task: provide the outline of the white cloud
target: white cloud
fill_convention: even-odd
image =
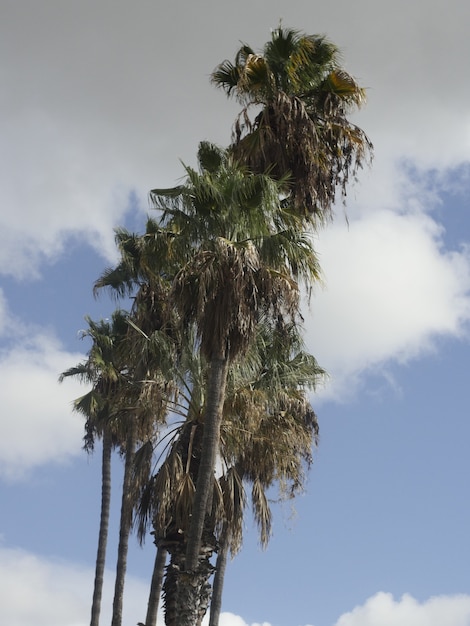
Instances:
[[[108,259],[114,258],[113,226],[122,219],[127,206],[132,183],[120,180],[119,163],[98,146],[87,145],[86,132],[73,120],[64,119],[63,112],[50,110],[39,115],[19,109],[10,118],[4,133],[5,152],[0,155],[2,204],[12,208],[1,213],[0,265],[3,273],[23,278],[38,275],[44,260],[56,261],[62,252],[68,236],[79,235],[87,239]]]
[[[470,622],[470,595],[437,596],[421,602],[406,594],[399,600],[395,600],[391,594],[380,592],[366,601],[364,605],[356,607],[350,612],[341,616],[334,626],[467,626]]]
[[[44,463],[63,463],[72,456],[81,453],[83,430],[83,419],[72,411],[72,400],[86,390],[76,382],[68,381],[62,385],[57,384],[61,372],[82,360],[83,354],[66,352],[54,338],[40,331],[24,327],[8,313],[0,291],[0,332],[4,337],[4,346],[0,351],[0,383],[2,402],[2,436],[0,440],[0,477],[9,480],[21,479],[30,470]]]
[[[221,613],[220,620],[219,622],[220,626],[249,626],[243,619],[243,618],[235,614],[226,612],[227,613]],[[207,616],[205,620],[207,623]],[[256,625],[251,625],[254,626]]]
[[[146,208],[146,196],[152,186],[170,186],[182,172],[178,159],[192,160],[198,140],[204,138],[204,129],[217,115],[206,118],[207,107],[198,103],[198,86],[203,93],[213,91],[206,77],[215,61],[207,61],[204,69],[196,71],[195,62],[203,63],[199,54],[192,56],[183,81],[173,80],[179,71],[180,55],[167,56],[162,36],[155,37],[154,26],[163,19],[160,10],[145,7],[142,11],[116,3],[111,15],[107,6],[84,1],[80,6],[47,1],[41,4],[29,3],[27,22],[18,7],[10,5],[2,22],[0,52],[2,80],[0,171],[0,204],[5,207],[0,216],[0,271],[19,277],[35,275],[44,260],[57,260],[69,235],[79,234],[88,240],[109,259],[114,253],[112,226],[121,223],[129,202],[129,195],[134,189]],[[192,92],[191,103],[192,115],[187,116],[187,91]],[[174,42],[174,34],[166,29],[166,36]],[[228,138],[230,121],[228,117],[226,134]]]
[[[10,315],[8,309],[7,301],[3,291],[0,287],[0,337],[7,332],[11,323]]]
[[[321,234],[318,244],[321,263],[324,270],[326,286],[316,291],[307,316],[307,341],[310,349],[332,376],[333,385],[329,389],[329,393],[337,395],[343,391],[351,390],[351,380],[363,371],[378,367],[390,360],[403,362],[432,348],[438,336],[461,336],[465,324],[470,318],[470,256],[467,249],[452,251],[444,249],[441,226],[422,212],[400,214],[392,211],[377,210],[352,221],[349,228],[344,224],[337,224]]]
[[[10,351],[2,354],[0,358],[0,372],[2,391],[2,437],[0,443],[0,475],[8,479],[19,478],[26,471],[45,463],[62,463],[72,455],[80,453],[83,430],[82,419],[71,411],[71,401],[85,391],[76,384],[66,384],[59,386],[57,380],[60,372],[78,362],[82,355],[64,352],[50,337],[34,337],[30,345],[16,346]]]
[[[59,561],[38,556],[20,549],[0,547],[0,623],[10,626],[88,626],[91,607],[92,587],[94,576],[92,569],[63,561]],[[145,617],[147,603],[148,585],[142,581],[129,577],[126,583],[126,597],[124,605],[124,623],[134,624]],[[112,587],[113,573],[107,570],[102,605],[102,623],[110,623],[110,608],[112,604]]]
[[[42,559],[19,549],[2,549],[0,551],[0,616],[2,623],[17,626],[85,626],[88,611],[87,600],[92,572],[74,566]]]

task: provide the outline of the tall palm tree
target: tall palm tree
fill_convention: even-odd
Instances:
[[[121,626],[123,599],[129,537],[132,526],[133,513],[145,474],[139,471],[136,450],[140,443],[139,453],[153,446],[166,420],[169,403],[174,392],[172,383],[162,369],[173,353],[171,344],[157,326],[158,322],[158,311],[155,307],[149,308],[150,296],[150,287],[146,284],[141,287],[134,300],[126,338],[127,372],[127,388],[124,392],[116,418],[124,423],[126,431],[125,463],[122,496],[120,530],[113,611],[112,626]],[[142,329],[148,324],[155,330],[149,338]]]
[[[145,246],[140,249],[141,239],[121,228],[116,234],[116,240],[121,253],[121,262],[114,268],[107,269],[95,284],[95,293],[106,287],[119,297],[133,295],[134,302],[128,319],[125,349],[127,367],[126,372],[126,389],[120,398],[119,406],[115,416],[124,426],[126,435],[125,450],[125,465],[123,483],[118,551],[113,608],[112,626],[120,626],[122,622],[122,612],[129,537],[133,518],[133,512],[146,475],[141,462],[147,449],[152,449],[160,427],[165,423],[168,403],[172,401],[174,390],[171,372],[175,356],[172,320],[167,304],[168,288],[165,279],[149,269]],[[158,578],[165,552],[159,550],[156,558],[146,622],[150,624],[156,619],[157,605],[154,600],[159,583]],[[136,449],[138,443],[142,444],[137,454]]]
[[[360,107],[365,101],[365,91],[341,66],[339,49],[323,36],[306,34],[279,26],[259,54],[247,45],[243,45],[236,54],[234,63],[226,59],[212,72],[212,82],[225,91],[228,96],[235,96],[244,107],[235,122],[232,149],[241,161],[255,171],[267,172],[279,179],[290,173],[290,179],[284,189],[297,210],[315,224],[329,218],[338,188],[345,198],[347,185],[371,155],[372,145],[365,133],[348,119],[349,113]],[[256,113],[252,119],[249,113],[253,107]]]
[[[205,393],[206,369],[197,351],[197,343],[193,332],[186,332],[186,342],[181,344],[181,352],[178,365],[173,372],[174,379],[181,386],[170,409],[173,419],[165,436],[161,437],[152,451],[154,468],[152,472],[147,466],[146,479],[140,482],[143,486],[137,512],[139,540],[143,541],[150,527],[159,552],[166,551],[170,556],[163,591],[166,624],[173,625],[178,624],[180,618],[176,597],[179,586],[178,571],[184,567],[185,545],[201,454],[202,422]],[[214,532],[209,526],[205,534],[204,553],[204,567],[199,567],[200,589],[207,589],[207,580],[212,571],[210,557],[215,548]],[[149,598],[149,607],[155,612],[157,598]],[[152,626],[148,612],[146,626]],[[158,576],[160,585],[162,576]]]
[[[122,365],[118,348],[127,329],[126,318],[127,314],[122,311],[115,311],[110,321],[95,322],[86,317],[88,328],[81,336],[91,338],[92,343],[87,360],[63,372],[59,380],[72,376],[92,385],[92,389],[74,402],[74,409],[86,417],[85,432],[85,450],[92,451],[97,437],[102,439],[102,477],[100,522],[90,626],[98,626],[100,614],[108,532],[111,491],[111,457],[112,449],[120,440],[117,430],[111,420],[115,391],[120,382]]]
[[[251,485],[252,507],[260,528],[261,540],[264,546],[269,538],[271,517],[265,491],[278,481],[282,493],[288,493],[289,497],[301,488],[303,479],[302,462],[311,463],[311,446],[316,443],[317,431],[316,419],[308,404],[306,390],[313,387],[322,372],[313,358],[300,349],[300,340],[293,325],[284,329],[268,328],[266,324],[258,324],[255,343],[243,359],[230,368],[221,439],[221,462],[226,469],[218,482],[214,480],[212,515],[206,516],[203,545],[198,572],[199,603],[197,607],[198,621],[204,616],[210,599],[212,621],[219,618],[215,608],[220,606],[223,576],[228,549],[234,554],[240,547],[247,487]],[[199,393],[205,383],[201,359],[195,354],[188,354],[186,360],[189,397],[182,415],[186,420],[172,431],[173,443],[169,452],[143,491],[139,511],[139,536],[146,534],[149,521],[153,521],[154,534],[157,546],[168,548],[171,556],[164,587],[165,619],[168,626],[179,624],[183,616],[177,598],[179,585],[178,572],[184,567],[185,544],[201,451],[201,434],[203,427],[200,419],[204,412],[204,396]],[[209,558],[214,550],[218,553],[212,598],[208,580],[213,571]],[[183,610],[196,612],[189,600]]]
[[[297,317],[299,302],[299,277],[309,281],[318,279],[318,266],[310,239],[301,232],[299,221],[293,213],[282,209],[279,200],[283,182],[277,183],[267,175],[251,173],[226,152],[207,144],[201,144],[199,152],[199,172],[186,167],[187,183],[175,189],[151,191],[156,208],[162,211],[162,227],[168,233],[176,234],[188,247],[187,259],[173,281],[172,299],[180,314],[184,324],[196,324],[201,353],[209,365],[201,456],[188,534],[183,577],[180,582],[180,594],[179,615],[180,623],[194,624],[201,591],[191,578],[197,576],[202,538],[210,497],[213,491],[213,474],[219,449],[220,433],[228,371],[231,364],[248,349],[253,340],[257,322],[262,316],[278,320],[280,326]]]
[[[144,312],[138,308],[141,303],[138,293],[132,312],[133,316],[127,320],[129,324],[126,339],[126,351],[127,359],[126,379],[127,387],[120,398],[116,417],[123,425],[126,434],[125,449],[125,461],[121,508],[119,539],[113,610],[112,626],[121,626],[123,601],[129,537],[132,526],[133,512],[142,487],[141,482],[146,473],[138,470],[136,447],[140,444],[139,452],[151,449],[158,438],[160,429],[164,426],[167,414],[168,403],[173,392],[171,382],[162,376],[160,367],[156,365],[155,349],[157,356],[162,354],[162,344],[152,336],[150,351],[147,347],[148,337],[144,337],[145,341],[141,341],[142,331],[137,324],[144,322]]]

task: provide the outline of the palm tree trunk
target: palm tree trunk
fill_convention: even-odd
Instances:
[[[219,450],[220,434],[228,369],[228,359],[223,356],[212,357],[207,393],[207,400],[201,454],[201,460],[199,468],[191,520],[187,541],[185,570],[189,572],[196,570],[198,563],[205,520],[209,498],[213,488],[213,479],[217,455]]]
[[[196,571],[189,574],[184,570],[184,562],[185,558],[184,551],[176,547],[171,547],[171,559],[167,569],[164,585],[165,626],[200,626],[205,615],[210,601],[211,589],[209,579],[215,569],[210,562],[212,551],[212,545],[208,552],[202,555]]]
[[[94,588],[93,595],[90,626],[98,626],[101,606],[102,591],[103,587],[109,519],[111,492],[111,464],[112,442],[112,436],[108,428],[104,429],[102,443],[102,473],[101,506],[99,536],[95,572]]]
[[[156,626],[158,609],[162,586],[167,554],[167,549],[161,546],[159,546],[156,553],[149,597],[145,626]]]
[[[209,626],[218,626],[219,622],[222,604],[222,595],[229,545],[229,526],[226,520],[224,524],[219,542],[219,549],[216,564],[216,569],[213,582],[213,587],[210,610]]]
[[[136,428],[135,419],[131,416],[128,430],[126,444],[124,477],[123,482],[119,537],[118,554],[116,569],[116,574],[113,604],[113,610],[111,626],[122,626],[122,614],[124,587],[127,564],[128,545],[132,519],[132,502],[131,495],[132,467],[134,458],[136,441]]]
[[[183,571],[175,571],[176,579],[174,586],[176,591],[175,610],[178,619],[177,626],[197,626],[206,611],[210,597],[210,587],[207,581],[214,570],[209,560],[213,550],[213,545],[201,555],[201,547],[208,506],[213,488],[214,472],[220,441],[220,432],[228,369],[228,361],[223,354],[212,358],[207,389],[207,400],[200,459],[190,526],[188,531]],[[166,626],[174,626],[169,619]],[[165,618],[169,617],[166,613]]]
[[[163,600],[165,623],[166,626],[178,626],[182,620],[181,614],[178,607],[178,594],[180,578],[179,575],[183,567],[184,559],[184,549],[182,544],[176,542],[167,548],[170,555],[170,561],[167,566],[163,586]]]

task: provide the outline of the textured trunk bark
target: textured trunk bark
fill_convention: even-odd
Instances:
[[[122,613],[125,579],[127,564],[128,545],[132,518],[131,481],[132,478],[131,473],[135,450],[135,439],[136,427],[134,418],[131,418],[128,431],[126,445],[125,465],[123,483],[121,510],[119,539],[113,607],[113,612],[111,626],[122,626]]]
[[[207,552],[200,558],[197,569],[189,574],[184,569],[184,543],[176,548],[171,548],[171,560],[168,566],[163,587],[164,592],[165,626],[200,626],[206,613],[210,598],[211,587],[208,581],[214,569],[210,561],[212,550],[210,546]]]
[[[102,473],[101,506],[99,536],[95,572],[94,588],[93,595],[90,626],[98,626],[99,622],[104,575],[108,532],[111,492],[111,467],[112,437],[109,431],[106,429],[103,434],[102,447]]]
[[[163,585],[163,601],[166,626],[179,626],[179,621],[177,601],[179,581],[179,575],[182,569],[184,561],[184,543],[176,543],[167,549],[171,556],[170,561],[166,569],[166,573]]]
[[[165,565],[166,564],[167,552],[166,548],[158,546],[156,555],[152,577],[151,585],[148,603],[147,613],[145,622],[145,626],[156,626],[159,603],[162,587]]]
[[[224,525],[219,543],[219,549],[216,564],[216,568],[213,583],[213,587],[210,610],[209,626],[218,626],[219,622],[222,604],[222,596],[225,573],[226,568],[229,544],[229,530],[228,523],[224,521]]]
[[[206,408],[201,455],[201,460],[199,468],[191,520],[187,541],[185,569],[187,573],[197,569],[208,503],[213,487],[213,480],[216,461],[220,440],[220,430],[222,418],[228,369],[228,360],[220,356],[212,358],[208,383]]]
[[[212,529],[205,528],[206,518],[212,495],[215,465],[219,448],[221,423],[228,369],[228,360],[220,355],[212,359],[207,387],[207,399],[202,441],[194,501],[189,529],[185,541],[185,550],[184,559],[179,561],[173,569],[167,571],[167,577],[172,586],[171,615],[166,622],[167,626],[198,626],[206,613],[210,598],[211,588],[208,581],[214,570],[210,558],[215,548]],[[166,610],[170,607],[166,602]],[[164,618],[167,620],[167,610]]]

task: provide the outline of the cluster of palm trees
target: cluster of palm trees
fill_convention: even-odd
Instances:
[[[199,145],[197,169],[185,167],[185,180],[177,187],[150,191],[157,217],[148,218],[144,234],[115,231],[121,261],[95,281],[95,291],[108,290],[117,298],[132,298],[131,311],[117,310],[109,321],[87,321],[91,347],[85,361],[63,373],[61,377],[78,376],[92,388],[74,404],[85,417],[85,448],[92,449],[97,438],[102,440],[102,505],[91,626],[98,626],[104,570],[111,480],[110,461],[113,447],[121,453],[125,463],[112,624],[121,626],[128,540],[133,528],[142,543],[150,532],[157,547],[145,625],[155,626],[160,595],[167,626],[199,626],[210,606],[210,626],[218,625],[226,561],[242,547],[244,515],[249,502],[264,546],[271,532],[270,496],[276,487],[281,497],[292,497],[301,490],[318,436],[318,424],[308,396],[324,373],[301,341],[300,293],[320,278],[311,232],[330,217],[338,189],[344,197],[347,184],[371,154],[371,145],[364,132],[348,120],[348,113],[364,101],[364,92],[340,66],[338,49],[323,36],[309,36],[280,26],[259,54],[244,44],[233,62],[223,61],[212,74],[213,82],[242,103],[242,110],[235,122],[232,143],[226,150],[204,141]]]

